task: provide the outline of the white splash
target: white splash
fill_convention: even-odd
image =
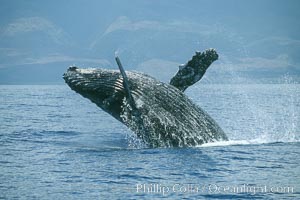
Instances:
[[[241,145],[245,145],[258,144],[262,144],[271,143],[270,141],[257,139],[252,139],[254,140],[235,140],[223,141],[208,143],[204,143],[206,144],[195,146],[198,147],[207,147],[224,146]]]

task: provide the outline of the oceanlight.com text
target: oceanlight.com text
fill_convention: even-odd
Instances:
[[[245,193],[253,195],[260,193],[294,193],[294,186],[282,186],[260,185],[249,184],[235,185],[230,185],[208,184],[178,184],[180,183],[172,184],[152,184],[154,183],[148,184],[141,183],[136,185],[135,190],[136,193],[145,194],[159,194],[166,195],[170,193],[182,193],[180,194],[189,193],[196,193],[219,194],[240,194]]]

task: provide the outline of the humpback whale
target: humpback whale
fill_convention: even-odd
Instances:
[[[184,93],[187,88],[200,80],[212,62],[218,59],[218,55],[214,49],[208,49],[202,53],[198,52],[185,64],[179,66],[179,70],[171,80],[169,84],[161,82],[146,74],[138,72],[125,71],[118,57],[116,59],[119,70],[104,69],[98,68],[81,69],[74,66],[70,67],[63,76],[64,80],[68,84],[70,88],[91,101],[125,125],[130,129],[149,147],[189,147],[203,144],[204,143],[227,140],[227,136],[224,132],[211,116],[190,100]]]

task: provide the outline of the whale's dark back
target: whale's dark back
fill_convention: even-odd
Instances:
[[[127,72],[128,80],[133,98],[142,119],[136,120],[132,113],[133,111],[126,99],[124,89],[122,85],[122,77],[119,72],[111,70],[105,70],[106,76],[96,75],[102,73],[101,69],[96,69],[85,76],[84,73],[75,70],[74,72],[69,70],[64,77],[69,86],[74,90],[98,105],[104,110],[126,125],[148,144],[151,147],[168,147],[172,146],[177,147],[200,145],[204,143],[223,140],[227,140],[225,133],[209,115],[198,106],[193,103],[185,94],[173,86],[165,83],[160,82],[149,76],[141,73],[133,72]],[[141,133],[141,123],[144,128]],[[107,96],[103,99],[103,93]],[[111,72],[111,76],[107,75]]]

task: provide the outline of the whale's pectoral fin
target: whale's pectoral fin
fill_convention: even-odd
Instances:
[[[139,127],[138,128],[139,131],[136,132],[138,136],[139,137],[147,141],[149,141],[148,136],[148,134],[142,134],[149,131],[147,129],[144,125],[142,117],[140,111],[139,111],[133,98],[131,92],[128,79],[125,71],[122,65],[118,56],[115,57],[115,58],[119,68],[121,74],[123,79],[123,86],[126,94],[126,98],[129,104],[132,109],[132,116],[134,116],[134,119],[133,119]]]
[[[173,78],[171,79],[170,84],[174,86],[183,92],[190,86],[194,84],[200,80],[203,76],[205,73],[207,69],[214,61],[218,59],[218,55],[216,51],[213,49],[209,49],[205,51],[201,53],[202,52],[196,52],[196,54],[185,64],[179,66],[179,70]]]
[[[122,65],[118,56],[115,57],[115,58],[119,68],[121,74],[123,79],[123,86],[126,94],[126,98],[127,98],[130,105],[133,109],[136,109],[136,106],[130,90],[128,79],[124,69]]]

